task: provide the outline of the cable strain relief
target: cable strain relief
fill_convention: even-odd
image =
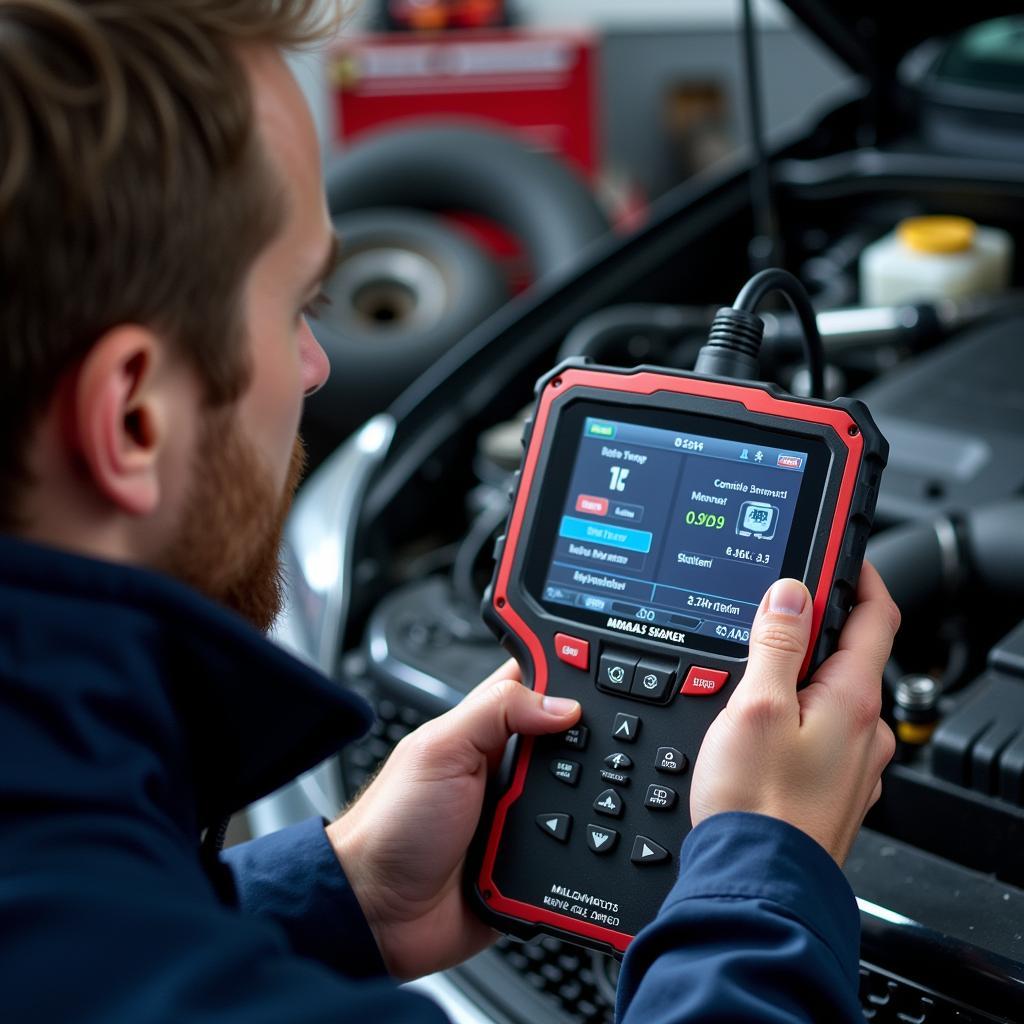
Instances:
[[[730,307],[722,307],[716,313],[709,332],[708,346],[716,347],[721,346],[757,358],[759,354],[764,332],[764,323],[760,317],[747,311]]]
[[[764,331],[764,323],[757,315],[732,307],[723,307],[717,311],[710,329],[708,341],[700,350],[694,368],[697,373],[740,379],[757,379],[759,374],[758,359]]]

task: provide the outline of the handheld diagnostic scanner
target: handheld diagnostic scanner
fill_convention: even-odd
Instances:
[[[689,825],[689,773],[705,733],[745,671],[750,624],[766,590],[781,576],[803,579],[813,598],[812,636],[802,678],[833,651],[854,596],[888,446],[860,401],[799,399],[774,387],[649,367],[622,370],[569,361],[541,380],[505,536],[498,540],[494,577],[485,597],[484,617],[521,666],[525,683],[540,692],[579,699],[584,709],[579,724],[560,736],[513,740],[484,817],[467,878],[482,913],[497,929],[526,939],[542,932],[618,955],[654,915],[676,877],[679,846]]]

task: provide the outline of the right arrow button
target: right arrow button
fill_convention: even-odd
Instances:
[[[635,839],[630,859],[633,864],[644,865],[661,863],[670,859],[670,854],[665,848],[647,837],[638,834]]]

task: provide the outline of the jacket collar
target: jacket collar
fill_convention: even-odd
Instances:
[[[123,786],[164,794],[157,802],[184,827],[204,827],[290,781],[366,730],[373,716],[365,702],[282,650],[237,616],[168,577],[144,570],[101,561],[0,536],[0,708],[0,726],[25,757],[57,764],[69,790]],[[112,760],[122,765],[120,774],[88,783],[77,776],[101,771]],[[128,778],[142,770],[146,780]]]

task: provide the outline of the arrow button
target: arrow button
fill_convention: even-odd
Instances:
[[[616,844],[618,837],[618,831],[589,823],[586,830],[587,844],[590,850],[598,854],[609,854]]]
[[[624,803],[621,797],[614,789],[608,788],[599,794],[594,802],[593,807],[598,813],[614,817],[621,817],[624,809]]]
[[[630,743],[635,742],[640,728],[640,721],[637,716],[622,713],[618,713],[615,717],[612,730],[612,736],[620,741]]]
[[[645,865],[661,863],[670,859],[670,855],[666,849],[646,836],[638,835],[635,839],[631,855],[631,862],[638,865]]]
[[[545,813],[537,816],[535,820],[541,831],[563,843],[568,841],[572,820],[570,815],[563,813]]]

